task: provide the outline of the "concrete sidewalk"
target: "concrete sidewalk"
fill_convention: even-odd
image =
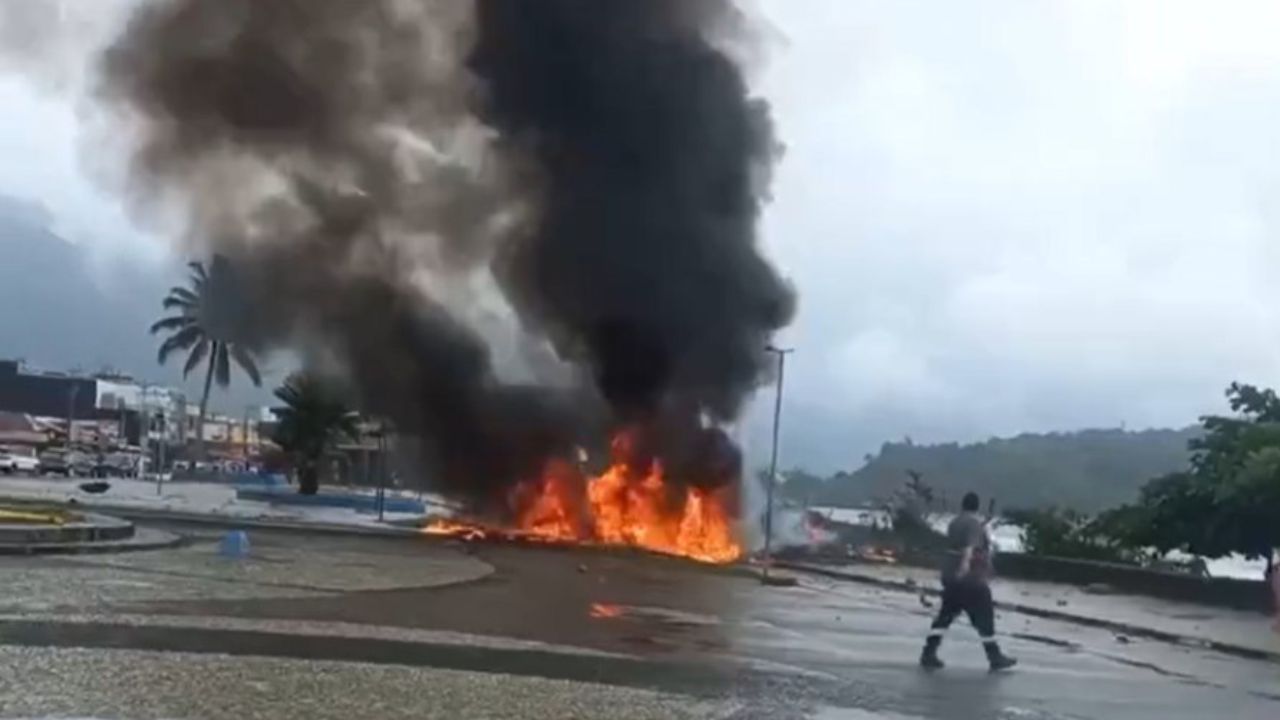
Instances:
[[[1075,586],[1005,579],[997,579],[993,587],[999,609],[1109,629],[1121,635],[1134,635],[1185,645],[1204,647],[1244,657],[1280,662],[1280,635],[1271,630],[1270,618],[1257,613],[1182,603],[1148,597],[1116,593],[1096,594]],[[777,564],[788,569],[912,592],[939,593],[940,585],[937,570],[895,565],[859,564],[838,566],[791,562]]]

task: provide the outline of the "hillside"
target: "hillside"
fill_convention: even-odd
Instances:
[[[995,497],[1001,507],[1034,507],[1055,505],[1093,512],[1132,500],[1143,483],[1152,477],[1184,468],[1188,459],[1187,442],[1199,431],[1195,427],[1179,430],[1153,430],[1134,432],[1119,430],[1095,430],[1041,435],[1029,434],[972,444],[917,445],[910,442],[887,443],[861,468],[851,473],[839,473],[824,481],[798,473],[786,494],[820,505],[851,506],[889,497],[907,478],[907,470],[918,471],[944,504],[953,507],[967,490],[974,490],[985,498]]]
[[[0,196],[0,315],[0,358],[24,358],[34,364],[59,369],[78,367],[89,372],[111,367],[133,372],[153,370],[155,341],[148,336],[147,327],[159,311],[158,299],[165,288],[163,281],[128,266],[105,267],[96,275],[86,252],[51,231],[52,219],[40,206]]]
[[[168,287],[185,279],[185,268],[157,267],[136,263],[125,257],[96,262],[85,249],[57,235],[51,215],[39,205],[0,194],[0,358],[21,359],[38,368],[95,372],[111,368],[146,380],[184,387],[193,398],[200,393],[199,375],[184,383],[178,362],[162,367],[156,364],[156,340],[147,329],[161,312],[160,300]],[[238,414],[246,404],[268,403],[270,389],[284,376],[280,369],[264,361],[265,388],[257,390],[237,376],[229,391],[214,392],[212,406]]]

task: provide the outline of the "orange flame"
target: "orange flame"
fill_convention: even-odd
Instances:
[[[731,488],[712,490],[695,487],[674,487],[667,484],[661,462],[654,460],[645,468],[636,469],[629,460],[633,444],[629,435],[621,432],[612,442],[613,463],[598,476],[584,480],[580,468],[562,459],[549,460],[541,478],[516,485],[507,498],[515,518],[512,535],[555,542],[573,542],[636,547],[711,563],[731,563],[743,554],[734,532]],[[435,521],[425,532],[480,540],[488,535],[482,528],[450,521]]]
[[[444,519],[437,519],[421,529],[424,534],[456,537],[469,541],[486,539],[487,533],[485,529],[475,525]]]
[[[591,603],[589,610],[589,616],[593,618],[602,619],[611,619],[623,616],[623,608],[618,605],[606,603]]]

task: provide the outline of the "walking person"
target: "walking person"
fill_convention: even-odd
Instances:
[[[920,661],[922,667],[932,670],[945,666],[937,654],[945,632],[961,612],[965,612],[979,634],[992,671],[1004,670],[1015,666],[1016,659],[1003,654],[995,637],[994,606],[989,583],[992,574],[991,543],[984,521],[977,515],[981,499],[971,491],[962,499],[962,511],[949,525],[947,531],[947,550],[941,568],[943,592],[941,608],[932,624]]]

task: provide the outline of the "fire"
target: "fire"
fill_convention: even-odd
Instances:
[[[541,477],[517,485],[506,498],[514,518],[513,529],[502,534],[547,541],[636,547],[711,563],[731,563],[743,554],[734,532],[731,488],[706,489],[693,486],[677,487],[667,483],[661,460],[635,463],[631,435],[621,432],[612,443],[612,464],[596,477],[586,477],[578,464],[560,459],[549,460]],[[482,539],[489,534],[483,529],[473,525],[441,520],[425,528],[427,533]]]
[[[444,519],[437,519],[421,530],[424,534],[457,537],[468,541],[485,539],[488,535],[485,529],[475,525]]]

